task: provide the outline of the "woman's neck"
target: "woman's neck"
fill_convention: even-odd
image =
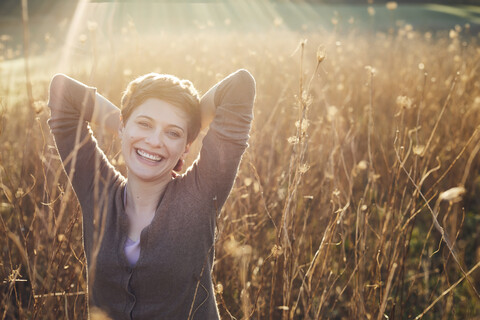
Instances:
[[[127,181],[126,201],[125,200],[126,208],[130,214],[141,216],[145,215],[150,216],[155,213],[155,211],[169,181],[151,182],[140,181],[130,176]]]

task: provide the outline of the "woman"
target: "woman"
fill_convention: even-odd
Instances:
[[[132,81],[123,96],[121,111],[93,89],[64,75],[57,75],[51,80],[49,105],[51,113],[49,124],[65,169],[81,205],[83,217],[83,242],[87,260],[89,307],[99,309],[113,319],[218,319],[219,315],[215,300],[211,276],[214,256],[215,220],[232,187],[242,155],[247,146],[251,122],[255,88],[254,78],[246,70],[238,70],[215,85],[200,100],[191,82],[171,76],[149,74]],[[128,172],[126,179],[111,165],[98,145],[89,128],[89,122],[117,131],[122,141],[122,153]],[[209,129],[204,139],[199,157],[183,175],[177,175],[192,142],[196,138],[201,125]]]

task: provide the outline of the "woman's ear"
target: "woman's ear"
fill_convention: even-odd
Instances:
[[[120,113],[120,120],[119,124],[118,131],[119,136],[121,136],[123,132],[124,128],[124,124],[122,115]]]
[[[190,149],[191,143],[187,143],[186,147],[185,145],[185,150],[182,156],[183,159],[185,156],[186,156]]]

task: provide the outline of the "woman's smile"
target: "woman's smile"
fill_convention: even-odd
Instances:
[[[142,149],[136,149],[136,153],[141,157],[147,160],[158,163],[159,162],[164,158],[159,155],[150,153]]]

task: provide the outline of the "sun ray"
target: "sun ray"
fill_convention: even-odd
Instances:
[[[80,25],[84,23],[85,19],[85,14],[87,6],[89,2],[88,0],[79,0],[74,14],[68,30],[65,43],[61,51],[60,61],[58,65],[59,70],[67,70],[67,66],[70,66],[70,61],[71,49],[74,45],[74,42],[78,41],[77,36]]]

